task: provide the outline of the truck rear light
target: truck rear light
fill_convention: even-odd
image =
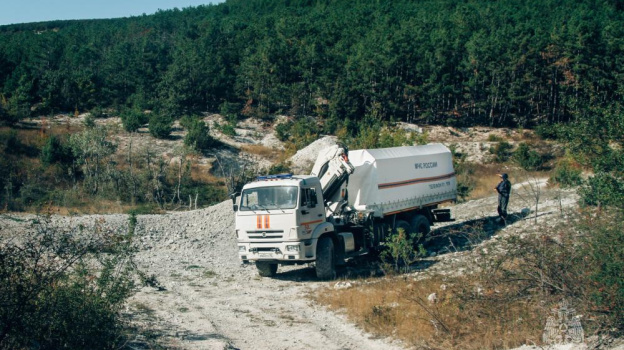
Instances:
[[[300,249],[299,245],[287,245],[286,248],[287,251],[290,252],[299,252],[300,250]]]
[[[235,233],[237,238],[239,238],[239,229],[235,229]]]

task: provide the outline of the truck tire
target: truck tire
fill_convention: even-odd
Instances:
[[[406,221],[402,220],[397,220],[395,226],[395,232],[397,232],[400,230],[398,229],[403,229],[404,233],[409,237],[409,236],[412,232],[412,228],[411,227]]]
[[[429,233],[430,231],[430,224],[428,219],[423,215],[417,215],[412,218],[410,223],[411,225],[412,232],[422,234],[423,236]]]
[[[318,279],[325,280],[336,279],[335,262],[334,249],[334,245],[333,240],[329,237],[324,237],[319,240],[317,246],[316,269],[316,274]]]
[[[263,277],[272,277],[276,274],[278,267],[278,263],[258,262],[260,261],[256,262],[256,266],[260,276]]]
[[[414,248],[417,248],[420,243],[424,242],[425,237],[430,231],[430,225],[429,221],[425,216],[421,215],[415,215],[411,220],[411,228],[414,233],[413,242]]]

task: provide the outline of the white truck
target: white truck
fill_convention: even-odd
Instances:
[[[336,277],[335,266],[344,263],[345,259],[370,252],[384,242],[385,237],[393,230],[401,228],[407,232],[427,234],[435,221],[450,221],[450,209],[437,209],[440,203],[456,200],[457,192],[451,152],[441,143],[427,145],[349,151],[339,146],[334,146],[321,151],[310,175],[293,175],[287,174],[258,177],[256,181],[246,184],[238,197],[234,194],[235,227],[238,243],[239,256],[243,263],[255,263],[260,275],[266,278],[275,275],[279,265],[315,263],[317,277],[321,279],[332,279]]]

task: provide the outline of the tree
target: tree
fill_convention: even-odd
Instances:
[[[44,165],[48,166],[55,163],[59,163],[63,165],[68,165],[72,163],[74,159],[72,152],[71,147],[62,142],[58,137],[52,135],[46,142],[41,151],[41,160]]]
[[[172,126],[173,122],[170,117],[163,114],[157,113],[152,113],[149,118],[149,131],[152,136],[156,138],[163,139],[167,139],[170,135],[172,130]]]
[[[123,112],[120,115],[124,129],[129,132],[135,132],[141,127],[148,122],[149,119],[147,115],[139,110],[134,108],[130,109],[127,109]]]
[[[184,139],[184,144],[198,151],[201,151],[214,146],[217,142],[209,135],[209,128],[201,119],[197,118],[192,118],[186,127],[187,129],[187,134]]]
[[[76,159],[76,165],[82,168],[85,178],[84,186],[93,194],[98,193],[102,185],[107,179],[113,165],[110,156],[118,149],[116,144],[107,140],[107,129],[97,125],[95,128],[86,130],[80,133],[71,135],[69,144],[72,150],[73,155]]]

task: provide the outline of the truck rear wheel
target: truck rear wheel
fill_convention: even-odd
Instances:
[[[396,220],[395,231],[398,232],[400,228],[401,229],[403,230],[405,234],[409,237],[409,236],[412,232],[411,226],[405,221],[403,220],[398,220],[397,222]]]
[[[430,225],[429,221],[425,216],[421,215],[417,215],[412,218],[412,219],[410,223],[411,225],[412,232],[422,234],[422,237],[430,232]]]
[[[430,225],[429,221],[425,216],[421,215],[417,215],[412,218],[410,223],[411,229],[415,236],[413,242],[415,247],[421,242],[422,242],[425,237],[430,231]]]
[[[273,277],[276,273],[278,268],[278,264],[274,263],[262,262],[256,262],[256,266],[260,276],[263,277]]]
[[[317,278],[324,280],[328,280],[335,279],[336,275],[335,266],[335,258],[334,245],[333,240],[329,237],[324,237],[319,240],[317,246],[316,269]]]

